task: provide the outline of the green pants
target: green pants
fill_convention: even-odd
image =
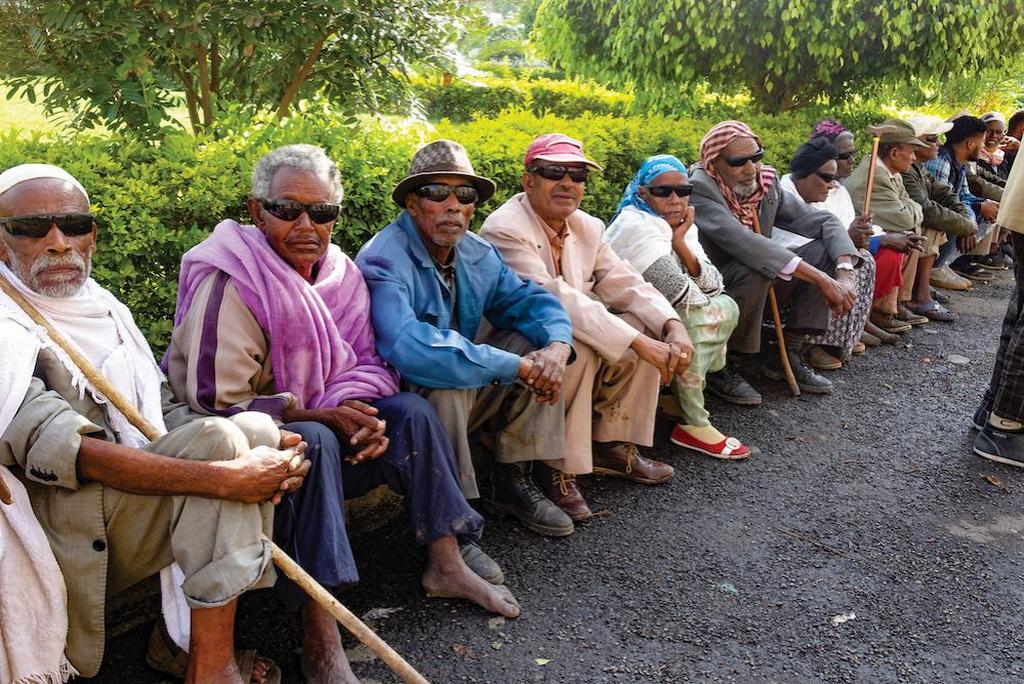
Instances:
[[[704,394],[705,378],[708,373],[720,370],[725,366],[727,343],[738,321],[739,311],[737,303],[725,293],[712,297],[708,304],[702,307],[679,305],[677,311],[692,341],[695,351],[693,360],[684,376],[675,378],[672,387],[686,424],[693,426],[710,426],[709,414],[704,407]]]

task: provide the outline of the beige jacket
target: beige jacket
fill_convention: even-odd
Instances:
[[[1024,233],[1024,157],[1015,164],[1007,180],[996,221],[998,225],[1013,232]]]
[[[485,220],[479,235],[495,245],[510,267],[522,277],[534,281],[556,296],[569,315],[575,339],[590,346],[602,357],[612,363],[619,362],[639,332],[615,314],[629,313],[635,316],[650,330],[659,336],[668,320],[680,319],[666,299],[627,262],[619,258],[602,238],[604,223],[579,209],[568,218],[568,235],[565,240],[560,263],[562,276],[556,277],[550,244],[541,219],[533,210],[524,192],[511,198]]]

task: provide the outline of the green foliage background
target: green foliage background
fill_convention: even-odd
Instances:
[[[352,256],[371,235],[394,219],[398,212],[388,195],[407,169],[412,155],[421,143],[444,136],[464,143],[478,172],[495,179],[499,187],[496,197],[476,211],[475,224],[519,189],[522,156],[533,136],[558,130],[583,140],[589,152],[606,170],[591,177],[583,209],[607,220],[636,168],[650,154],[669,152],[689,163],[695,162],[699,140],[711,125],[736,113],[727,109],[704,118],[620,117],[577,109],[574,104],[568,117],[513,110],[467,122],[441,121],[435,128],[422,122],[391,123],[370,118],[353,127],[349,116],[321,107],[310,107],[281,123],[270,118],[251,120],[243,115],[206,134],[195,136],[184,133],[167,136],[158,147],[119,136],[79,136],[70,140],[35,136],[25,140],[11,133],[0,138],[0,169],[29,161],[57,163],[79,178],[89,191],[101,229],[94,275],[133,310],[141,327],[158,354],[165,348],[170,333],[179,261],[184,252],[205,237],[220,220],[229,217],[244,220],[252,167],[261,155],[280,145],[305,141],[323,146],[340,167],[346,195],[333,239]],[[785,169],[790,156],[825,112],[807,111],[785,117],[761,116],[746,119],[763,137],[768,162]],[[865,109],[839,112],[854,130],[883,117],[880,112]]]

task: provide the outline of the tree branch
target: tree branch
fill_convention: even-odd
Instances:
[[[196,55],[199,76],[200,96],[200,102],[203,112],[203,125],[207,126],[211,124],[213,120],[210,85],[209,68],[207,57],[207,50],[205,46],[200,43],[195,43],[194,48]]]
[[[286,118],[289,110],[299,90],[310,74],[322,51],[325,41],[333,32],[333,30],[322,35],[317,41],[294,77],[285,90],[280,102],[276,115],[278,119]]]

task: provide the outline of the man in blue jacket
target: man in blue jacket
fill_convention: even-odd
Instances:
[[[549,536],[566,536],[574,531],[572,520],[543,494],[531,477],[532,462],[561,457],[564,439],[564,405],[559,389],[572,352],[572,331],[569,318],[555,297],[512,272],[492,246],[467,230],[476,206],[494,195],[494,182],[476,175],[462,145],[442,139],[426,146],[414,155],[408,176],[397,185],[391,197],[405,211],[362,248],[356,260],[369,286],[378,353],[402,375],[405,382],[430,400],[447,429],[458,458],[463,491],[468,499],[479,498],[469,436],[477,431],[493,453],[491,468],[492,491],[484,504],[495,513],[511,515],[532,531]]]

